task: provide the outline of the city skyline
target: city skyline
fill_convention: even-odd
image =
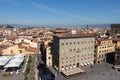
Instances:
[[[0,19],[1,17],[0,24],[31,24],[35,25],[36,24],[79,24],[98,24],[115,23],[119,23],[120,19],[120,12],[119,7],[120,7],[119,3],[120,1],[118,0],[115,1],[111,0],[90,0],[92,1],[84,0],[50,0],[52,1],[44,0],[18,0],[3,0],[5,1],[0,1],[0,6],[1,12]]]

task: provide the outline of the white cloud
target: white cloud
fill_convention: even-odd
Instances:
[[[68,13],[64,11],[56,10],[45,5],[34,2],[31,1],[30,3],[35,7],[42,9],[55,14],[58,14],[62,15],[67,16],[78,19],[82,22],[82,21],[86,21],[88,23],[99,23],[103,22],[95,19],[93,19],[84,17],[71,14]]]
[[[35,6],[48,11],[53,13],[62,14],[67,14],[65,12],[57,10],[50,8],[47,6],[40,4],[39,4],[35,2],[30,2],[31,4]]]
[[[0,0],[0,3],[12,3],[12,5],[17,6],[23,6],[30,5],[31,7],[31,5],[36,8],[42,9],[49,12],[54,14],[58,14],[61,15],[66,16],[77,19],[78,20],[80,21],[78,22],[89,23],[87,24],[92,23],[102,23],[104,22],[96,19],[94,19],[82,16],[80,16],[68,13],[68,12],[54,9],[49,7],[49,6],[44,5],[33,1],[28,1],[30,0],[26,1],[26,3],[21,2],[17,2],[17,0]]]

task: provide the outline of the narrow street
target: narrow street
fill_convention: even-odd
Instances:
[[[40,53],[39,58],[40,63],[39,66],[39,80],[54,80],[54,76],[52,72],[48,69],[42,59],[41,60],[42,55]]]

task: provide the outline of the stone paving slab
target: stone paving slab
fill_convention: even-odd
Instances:
[[[89,67],[83,68],[82,69],[86,71],[86,74],[81,75],[77,75],[66,80],[119,80],[120,80],[120,72],[118,71],[113,70],[111,67],[113,65],[106,63],[102,63],[104,64],[96,64],[93,68]],[[55,80],[65,80],[67,79],[61,75],[60,76],[55,78]]]
[[[17,75],[15,73],[14,75],[7,77],[3,77],[1,74],[0,76],[0,80],[24,80],[24,75],[25,74],[21,73]]]

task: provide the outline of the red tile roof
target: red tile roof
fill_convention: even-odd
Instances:
[[[23,44],[28,44],[29,46],[29,43],[25,42],[20,43]]]
[[[25,49],[27,47],[20,45],[19,44],[19,48],[21,48]]]
[[[51,32],[56,33],[61,33],[70,32],[70,30],[62,29],[58,29],[54,30],[50,30]]]
[[[111,40],[116,41],[120,41],[120,38],[114,38]]]
[[[51,40],[51,38],[41,38],[41,40],[48,41],[46,40]]]
[[[25,49],[26,51],[35,53],[39,53],[39,49],[37,48],[30,47]]]
[[[15,35],[13,35],[9,37],[8,40],[13,40],[17,39],[17,36]]]
[[[10,46],[8,45],[0,45],[0,51],[4,49],[6,49]]]
[[[57,37],[63,38],[67,37],[65,38],[70,37],[87,37],[94,36],[93,32],[92,34],[72,34],[68,33],[70,34],[66,33],[68,34],[62,34]]]

